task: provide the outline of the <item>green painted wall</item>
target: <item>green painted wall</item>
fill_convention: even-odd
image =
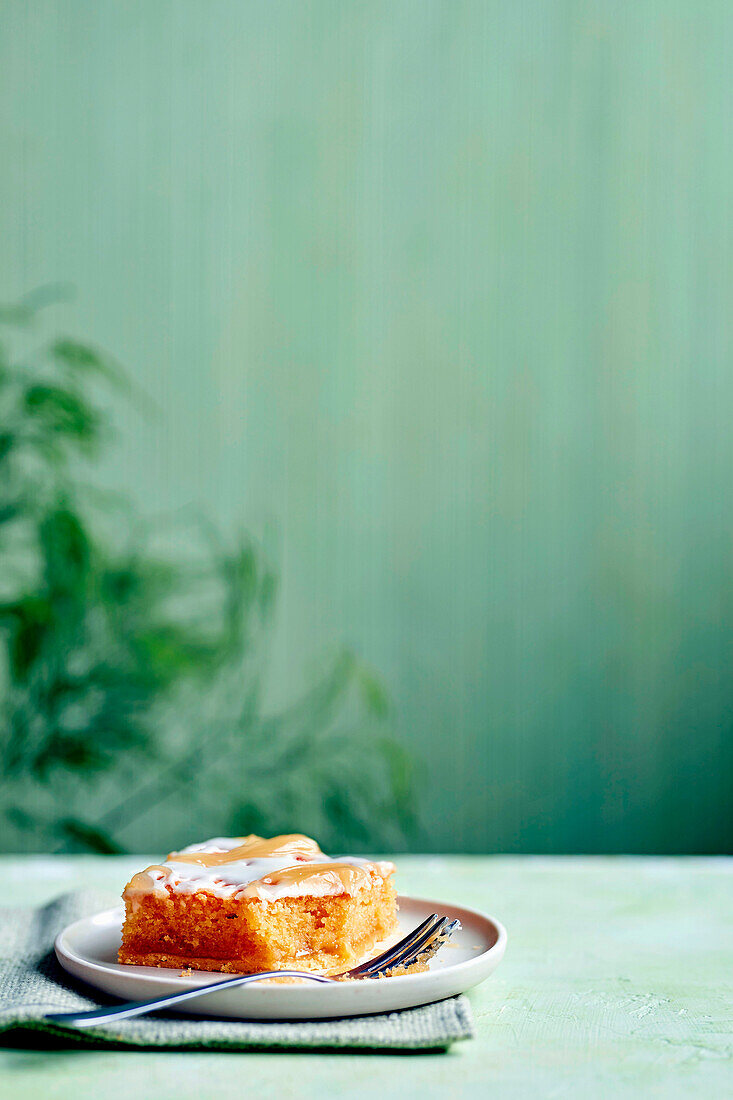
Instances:
[[[202,505],[223,521],[278,528],[283,586],[272,686],[273,700],[287,697],[319,650],[346,639],[383,672],[394,698],[400,735],[425,764],[425,818],[432,848],[473,850],[722,850],[733,842],[729,805],[733,711],[732,469],[733,124],[730,75],[733,6],[723,2],[462,2],[6,0],[0,7],[0,294],[7,298],[49,280],[72,281],[79,296],[58,322],[113,349],[161,408],[154,423],[130,412],[115,456],[99,477],[132,490],[149,511]]]

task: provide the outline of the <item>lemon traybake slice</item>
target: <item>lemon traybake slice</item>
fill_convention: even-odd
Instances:
[[[151,866],[133,876],[123,892],[126,910],[119,961],[128,964],[242,973],[291,968],[336,972],[350,968],[396,927],[396,893],[390,879],[395,865],[353,857],[328,858],[313,840],[297,833],[266,839],[257,836],[218,838],[171,853],[163,864]]]

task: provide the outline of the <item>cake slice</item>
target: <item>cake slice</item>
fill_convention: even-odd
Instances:
[[[352,967],[396,927],[396,893],[391,881],[394,864],[353,857],[328,858],[313,840],[298,833],[266,839],[257,836],[218,838],[170,854],[165,862],[135,874],[123,892],[126,911],[119,962],[139,965],[243,973],[292,968],[336,973]]]

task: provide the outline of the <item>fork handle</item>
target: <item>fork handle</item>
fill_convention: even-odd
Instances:
[[[43,1018],[52,1023],[79,1028],[92,1027],[110,1020],[119,1020],[144,1015],[151,1012],[160,1010],[220,989],[244,985],[275,977],[298,977],[321,983],[330,984],[334,979],[311,973],[294,970],[279,970],[243,975],[150,1000],[124,1003],[106,1008],[100,1008],[87,1011],[60,1013],[47,1013]]]

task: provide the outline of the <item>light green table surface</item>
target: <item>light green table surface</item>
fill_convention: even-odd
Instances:
[[[733,962],[733,861],[721,859],[462,857],[411,856],[398,859],[401,891],[484,909],[502,919],[509,930],[509,950],[497,973],[471,994],[479,1036],[441,1055],[180,1053],[0,1048],[0,1093],[1,1097],[162,1098],[349,1096],[410,1099],[437,1096],[550,1097],[705,1097],[714,1100],[733,1095],[731,1051]],[[40,903],[63,891],[94,883],[101,888],[119,889],[141,858],[2,858],[3,904]]]

